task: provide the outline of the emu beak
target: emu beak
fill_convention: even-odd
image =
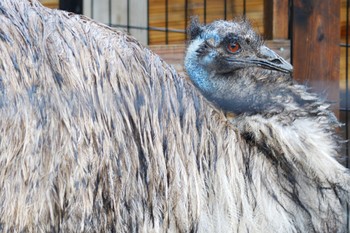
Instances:
[[[293,66],[285,60],[280,56],[266,46],[261,46],[258,53],[257,58],[250,60],[250,64],[251,63],[261,67],[274,70],[280,71],[286,73],[292,73],[293,71]]]

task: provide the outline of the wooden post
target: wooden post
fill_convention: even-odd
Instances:
[[[322,94],[329,100],[337,103],[333,110],[339,110],[339,78],[340,56],[340,0],[293,0],[292,13],[292,28],[293,32],[292,43],[292,61],[294,68],[294,78],[299,82],[308,84],[313,90]]]
[[[288,39],[289,16],[289,1],[287,0],[264,0],[264,30],[265,38],[268,39]]]

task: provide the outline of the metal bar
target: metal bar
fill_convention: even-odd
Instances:
[[[224,20],[228,19],[227,18],[227,0],[224,0]]]
[[[292,17],[293,19],[292,12],[293,12],[292,5],[292,1],[294,0],[289,0],[288,3],[288,39],[290,39],[291,41],[292,35]]]
[[[246,14],[246,0],[243,0],[243,15],[245,18]]]
[[[165,3],[165,25],[166,23],[165,28],[166,28],[165,33],[166,31],[165,36],[165,43],[168,44],[169,42],[169,40],[168,35],[169,37],[168,25],[169,21],[168,23],[168,0],[166,0]]]
[[[293,54],[294,56],[293,52],[294,48],[293,50],[293,31],[294,15],[294,7],[293,0],[289,0],[290,6],[290,15],[289,24],[289,28],[288,32],[289,30],[290,44],[290,61],[293,66]]]
[[[349,48],[350,46],[350,44],[344,43],[340,43],[339,46],[342,47]],[[349,27],[350,25],[346,26]]]
[[[94,16],[94,0],[91,0],[90,3],[90,9],[91,7],[90,12],[91,18],[95,17]]]
[[[155,31],[159,31],[166,32],[166,31],[174,33],[186,33],[186,30],[182,29],[176,29],[157,27],[149,27],[151,26],[145,27],[129,25],[129,28],[132,29],[146,30]],[[111,27],[123,28],[127,28],[127,25],[119,24],[112,24]]]
[[[108,3],[108,25],[111,26],[112,24],[112,0],[109,0]]]
[[[184,27],[185,31],[185,39],[184,37],[185,41],[187,38],[187,34],[188,20],[188,0],[185,0],[185,23]]]
[[[347,0],[346,22],[346,37],[345,39],[346,41],[344,46],[346,50],[345,57],[345,65],[346,63],[345,70],[346,89],[345,98],[345,106],[347,111],[345,112],[346,122],[345,126],[346,126],[345,134],[346,138],[346,158],[347,156],[346,162],[346,166],[349,167],[349,141],[348,143],[349,137],[349,132],[348,128],[349,124],[348,119],[348,112],[349,108],[348,104],[349,92],[349,73],[348,75],[349,69],[349,58],[348,60],[349,52],[349,46],[350,48],[349,41],[349,16],[350,0]]]
[[[127,0],[127,32],[130,33],[130,0]]]
[[[168,27],[168,29],[156,27],[150,27],[147,29],[155,31],[166,31],[174,33],[186,33],[186,30],[178,29],[169,29]],[[146,29],[148,28],[143,28]]]
[[[150,40],[150,29],[149,31],[150,25],[149,26],[150,21],[150,11],[149,4],[149,0],[147,0],[147,44],[149,44]],[[130,25],[129,26],[130,28]]]
[[[203,11],[204,17],[204,24],[206,24],[207,18],[206,20],[207,6],[207,2],[208,1],[204,0],[203,5],[204,3],[204,13]]]
[[[349,88],[348,83],[349,85],[349,57],[348,59],[349,53],[349,27],[350,22],[349,18],[350,0],[347,0],[346,11],[346,41],[345,46],[346,52],[345,63],[346,61],[345,74],[346,85],[345,102],[346,108],[345,115],[346,121],[345,125],[346,129],[345,128],[346,140],[346,167],[349,167],[349,128],[348,130],[349,124],[349,118],[348,108]],[[349,233],[350,221],[349,223],[350,210],[348,202],[346,206],[347,212],[347,230]]]

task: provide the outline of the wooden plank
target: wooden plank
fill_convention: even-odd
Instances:
[[[293,30],[292,49],[292,61],[294,68],[294,78],[299,81],[310,85],[313,90],[326,95],[327,99],[339,103],[339,75],[340,49],[339,45],[340,39],[340,0],[325,1],[313,0],[294,0],[293,5],[293,20],[292,24]]]
[[[59,0],[39,0],[40,3],[47,7],[55,9],[59,7]]]
[[[287,61],[290,62],[291,60],[290,40],[284,39],[279,39],[275,40],[269,40],[265,41],[266,46],[273,50]]]
[[[264,0],[264,34],[266,39],[288,39],[289,9],[289,1],[287,0]]]
[[[178,72],[183,75],[185,74],[183,66],[184,60],[184,56],[186,48],[185,44],[169,44],[167,45],[153,45],[149,46],[150,49],[157,54],[165,61],[169,64],[173,66],[177,71]]]
[[[340,14],[341,20],[341,34],[342,42],[345,43],[347,24],[346,26],[347,10],[348,12],[347,7],[347,0],[341,0],[341,10]],[[348,26],[349,28],[349,25]]]

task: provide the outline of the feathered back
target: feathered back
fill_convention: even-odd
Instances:
[[[294,141],[280,151],[270,150],[272,146],[283,146],[287,139],[308,136],[291,134],[285,138],[284,128],[268,128],[260,133],[273,134],[264,144],[264,136],[250,135],[260,140],[262,147],[241,133],[239,124],[235,125],[226,120],[223,114],[206,101],[187,80],[181,77],[158,57],[131,37],[83,17],[60,11],[46,9],[37,2],[2,0],[0,5],[0,227],[5,232],[197,232],[326,232],[343,231],[345,220],[341,201],[346,200],[348,193],[349,177],[344,168],[331,158],[333,151],[333,142],[323,143],[321,154],[313,144],[310,148],[296,145]],[[313,142],[325,134],[313,135]],[[273,151],[267,156],[263,149]],[[280,137],[273,141],[276,133]]]
[[[208,176],[217,152],[228,153],[226,146],[217,147],[221,142],[234,140],[235,133],[223,123],[223,115],[212,109],[187,82],[157,56],[142,46],[133,38],[83,17],[60,11],[43,8],[37,1],[5,1],[0,2],[0,78],[1,101],[0,144],[0,193],[1,213],[0,222],[3,229],[36,231],[107,231],[128,232],[139,231],[146,232],[178,229],[185,232],[195,228],[203,205],[204,176]]]

